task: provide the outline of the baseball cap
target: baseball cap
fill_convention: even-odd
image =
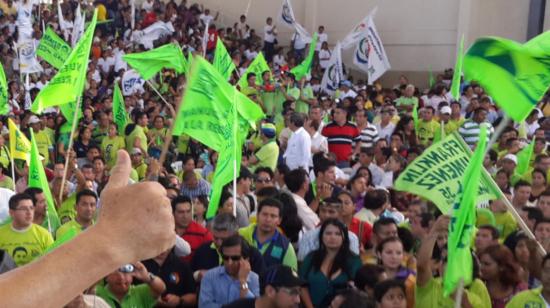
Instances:
[[[29,119],[29,124],[33,124],[40,123],[41,121],[36,115],[32,115]]]
[[[131,152],[131,155],[142,154],[142,153],[141,149],[137,148],[133,148]]]
[[[512,154],[507,154],[502,158],[503,160],[506,159],[511,160],[513,162],[517,165],[517,159],[516,155]]]
[[[443,106],[440,111],[441,114],[451,114],[451,108],[448,106]]]
[[[270,123],[263,123],[261,127],[261,131],[267,138],[271,138],[275,137],[276,131],[276,126]]]
[[[341,82],[341,86],[345,86],[350,88],[352,87],[352,83],[348,80],[345,80]]]
[[[307,285],[306,281],[302,280],[294,270],[287,266],[278,264],[268,268],[265,272],[263,276],[262,282],[264,289],[267,285],[271,285],[273,287],[284,287],[288,288],[299,287]]]

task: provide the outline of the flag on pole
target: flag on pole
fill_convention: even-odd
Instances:
[[[117,125],[119,134],[124,134],[125,128],[128,122],[128,116],[126,112],[125,103],[120,88],[117,83],[115,83],[113,97],[113,110],[112,108],[113,118],[114,121]]]
[[[10,148],[10,153],[14,159],[18,159],[25,160],[28,164],[30,163],[31,143],[24,134],[22,134],[13,121],[8,117],[8,121]]]
[[[45,33],[42,37],[37,48],[36,54],[41,57],[47,62],[54,67],[59,70],[70,55],[72,48],[61,38],[49,27],[48,27]]]
[[[544,53],[546,54],[550,54],[550,31],[546,31],[533,38],[524,44],[522,45],[525,47],[529,48],[531,51]]]
[[[36,47],[34,38],[28,40],[22,40],[17,43],[19,62],[20,72],[24,74],[29,74],[44,71],[38,60],[36,56]]]
[[[367,27],[362,38],[357,44],[354,54],[353,61],[357,67],[368,74],[368,83],[372,84],[390,68],[390,64],[385,51],[380,37],[376,29],[373,18],[369,18],[367,22]]]
[[[45,174],[44,167],[41,161],[38,149],[34,135],[31,128],[31,147],[29,171],[28,182],[28,187],[33,187],[42,189],[45,196],[47,205],[46,210],[47,211],[46,218],[48,222],[48,228],[50,232],[58,229],[60,225],[60,221],[56,210],[54,200],[51,193],[47,179]]]
[[[63,66],[48,84],[40,91],[32,105],[31,110],[35,113],[41,113],[43,109],[48,107],[67,104],[71,102],[75,102],[77,98],[81,96],[86,78],[86,74],[92,41],[97,19],[97,10],[96,8],[91,23],[75,48],[71,52]]]
[[[414,123],[415,134],[418,134],[419,119],[418,116],[418,100],[417,100],[414,105],[412,112],[413,123]]]
[[[545,53],[533,43],[529,43],[525,46],[510,40],[494,37],[486,37],[479,39],[469,48],[464,57],[463,67],[466,79],[478,81],[481,85],[494,100],[498,106],[502,108],[506,114],[516,122],[522,122],[530,113],[546,92],[550,84],[550,64]]]
[[[434,79],[432,68],[430,64],[429,69],[429,78],[428,82],[430,90],[434,85],[435,83],[435,77]]]
[[[279,15],[279,22],[288,27],[289,28],[293,28],[301,37],[305,39],[306,42],[311,40],[311,37],[305,28],[297,22],[294,15],[292,6],[290,0],[283,0],[282,5],[281,11]]]
[[[59,107],[62,114],[65,118],[68,121],[60,127],[60,132],[65,133],[70,133],[72,129],[72,126],[74,119],[76,104],[76,102],[72,102],[67,104],[61,105]],[[79,122],[83,115],[82,114],[82,108],[79,108],[76,121]],[[82,104],[79,105],[82,106]],[[81,100],[82,102],[82,97]]]
[[[184,73],[187,69],[187,65],[186,60],[180,47],[176,44],[170,43],[146,52],[129,54],[123,56],[123,58],[131,67],[137,71],[144,80],[148,80],[164,68],[173,69],[179,74]]]
[[[76,11],[74,14],[74,20],[72,32],[71,37],[71,45],[74,49],[78,41],[84,32],[85,24],[85,14],[81,12],[80,4],[78,4]]]
[[[0,115],[4,115],[8,114],[9,110],[8,99],[8,89],[6,77],[3,67],[2,63],[0,63]]]
[[[250,63],[245,72],[239,80],[237,84],[242,90],[248,86],[248,77],[247,79],[249,73],[255,73],[256,77],[256,84],[260,85],[263,84],[263,80],[261,77],[264,72],[269,71],[270,73],[270,68],[265,59],[262,52],[259,52],[255,59]]]
[[[479,183],[482,177],[483,162],[487,140],[486,136],[487,132],[486,126],[481,126],[479,141],[461,180],[458,193],[456,198],[449,227],[447,267],[443,279],[444,291],[444,295],[448,296],[453,293],[461,280],[467,287],[472,281],[473,277],[473,262],[470,248],[472,239],[475,234],[476,212],[476,200],[480,193],[479,188]]]
[[[316,47],[318,38],[318,34],[319,33],[315,32],[309,46],[309,49],[307,57],[297,66],[291,69],[291,73],[295,75],[296,81],[300,80],[311,72]]]
[[[180,111],[174,124],[173,135],[179,136],[184,133],[220,153],[212,184],[211,199],[206,218],[211,218],[216,214],[223,186],[230,182],[233,178],[234,172],[239,173],[241,149],[250,128],[255,128],[255,122],[259,120],[265,116],[260,107],[230,85],[220,73],[209,63],[201,57],[195,57],[189,76],[187,87],[181,105]],[[235,142],[233,128],[238,130]],[[238,123],[234,123],[234,117],[238,118]]]
[[[131,10],[131,28],[132,30],[135,29],[135,10],[136,12],[135,5],[135,0],[130,0]]]
[[[455,65],[452,82],[451,89],[451,94],[453,98],[457,101],[461,100],[460,99],[460,84],[462,72],[463,57],[464,39],[464,35],[462,35],[458,51],[457,52],[456,60]]]
[[[521,150],[517,153],[517,165],[515,169],[515,173],[520,176],[521,176],[525,175],[528,170],[530,166],[531,158],[533,156],[535,143],[535,138],[533,138],[531,142]]]
[[[231,76],[236,67],[232,59],[223,43],[223,41],[218,37],[216,45],[215,53],[213,63],[214,67],[218,70],[218,72],[228,80]]]
[[[333,95],[339,87],[340,83],[344,78],[343,73],[343,69],[341,53],[341,45],[339,41],[332,51],[331,57],[328,64],[321,81],[321,87],[327,94]]]
[[[377,7],[374,7],[368,14],[368,15],[363,18],[342,41],[341,45],[342,49],[347,49],[351,47],[361,40],[364,36],[364,34],[367,28],[368,22],[371,19],[375,16],[377,11]]]

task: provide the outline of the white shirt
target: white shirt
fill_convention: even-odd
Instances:
[[[244,53],[246,58],[248,59],[246,60],[251,60],[255,59],[258,55],[258,52],[254,50],[246,49]]]
[[[389,122],[384,128],[383,126],[382,128],[381,123],[376,124],[376,128],[380,139],[386,139],[389,143],[391,135],[395,129],[395,124],[394,124],[391,122]]]
[[[151,12],[153,9],[153,1],[149,2],[150,1],[144,1],[142,4],[142,9],[146,11],[147,12]]]
[[[347,97],[355,98],[357,95],[357,93],[351,89],[350,89],[346,92],[341,91],[340,96],[340,97],[338,98],[343,99]]]
[[[297,206],[298,215],[301,219],[303,223],[303,227],[308,231],[316,228],[320,222],[320,220],[316,213],[309,207],[304,199],[300,196],[294,193],[291,193]]]
[[[297,256],[298,261],[303,261],[308,254],[313,251],[319,249],[319,237],[320,227],[318,227],[305,233],[299,241],[298,244],[299,246]],[[349,242],[349,247],[350,251],[359,256],[359,241],[357,236],[352,232],[348,230]]]
[[[325,69],[327,68],[330,61],[331,54],[330,50],[321,49],[318,54],[320,65],[323,69]]]
[[[306,41],[303,39],[301,35],[296,32],[293,36],[292,40],[294,41],[294,49],[298,50],[305,49],[306,45]]]
[[[200,18],[200,19],[205,25],[207,24],[211,24],[211,23],[214,18],[213,16],[209,15],[201,14],[199,18]]]
[[[285,59],[283,55],[276,54],[273,59],[274,65],[277,67],[283,66],[287,64]]]
[[[274,28],[273,25],[268,25],[264,26],[264,41],[269,43],[273,43],[274,42],[276,33],[273,28]],[[270,32],[272,33],[269,33]]]
[[[307,171],[309,167],[309,163],[311,158],[311,138],[308,132],[302,127],[301,127],[293,133],[288,142],[287,148],[283,156],[286,160],[286,163],[290,170],[293,170],[301,167]]]
[[[318,35],[318,41],[316,47],[316,49],[318,52],[321,48],[322,43],[328,41],[328,35],[324,32],[319,34]]]
[[[108,73],[114,67],[115,63],[115,58],[113,57],[102,58],[104,57],[98,59],[98,65],[103,72]]]
[[[0,188],[0,223],[3,223],[9,216],[9,201],[11,197],[16,193],[12,191],[12,190],[4,188]]]

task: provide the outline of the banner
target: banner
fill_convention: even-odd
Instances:
[[[139,31],[135,31],[132,37],[132,40],[138,43],[143,45],[147,49],[153,49],[154,45],[154,41],[162,37],[167,35],[171,35],[175,30],[171,22],[166,23],[162,21],[158,21],[144,29]]]
[[[318,34],[316,31],[310,43],[307,57],[298,65],[291,69],[291,73],[295,75],[295,80],[298,82],[304,77],[309,74],[310,74],[313,63],[313,60],[317,43],[318,38]]]
[[[21,133],[14,122],[8,117],[9,138],[10,148],[10,155],[15,159],[19,159],[24,160],[28,163],[30,162],[31,144],[25,135]]]
[[[547,50],[545,53],[538,43],[529,43],[525,46],[513,41],[496,37],[486,37],[479,39],[469,48],[464,57],[463,64],[464,73],[467,79],[478,81],[481,85],[494,100],[498,106],[502,108],[506,114],[516,122],[522,122],[530,113],[545,94],[550,84],[550,63]]]
[[[64,61],[68,59],[69,55],[72,50],[70,46],[61,38],[49,27],[48,27],[39,44],[37,50],[37,55],[41,57],[51,65],[59,70],[63,65]]]
[[[456,131],[438,143],[434,144],[427,149],[408,166],[399,176],[394,185],[395,189],[408,192],[425,198],[433,202],[443,214],[449,214],[455,202],[459,189],[460,183],[472,154],[469,148],[461,138]],[[496,186],[487,171],[483,168],[477,201],[480,202],[496,199],[500,194],[498,186]]]
[[[112,108],[113,120],[117,125],[118,129],[118,135],[124,135],[125,129],[128,122],[128,116],[126,110],[124,99],[121,92],[120,88],[117,83],[115,83],[113,97],[112,102],[113,100]]]
[[[83,35],[85,27],[85,14],[81,12],[80,4],[78,4],[76,11],[74,14],[74,22],[71,37],[71,46],[74,48],[81,37]]]
[[[341,45],[339,41],[334,48],[332,52],[330,60],[322,78],[321,84],[321,88],[328,94],[333,95],[339,87],[340,82],[344,79],[343,72],[343,68],[341,54]]]
[[[121,81],[122,87],[122,92],[124,96],[132,95],[136,93],[144,93],[144,87],[145,81],[136,70],[131,69],[126,71],[123,76]]]
[[[97,19],[97,9],[96,9],[91,22],[83,36],[76,46],[71,52],[63,66],[53,78],[39,93],[33,103],[31,110],[35,113],[41,113],[44,108],[61,105],[76,101],[78,97],[82,96],[88,66],[91,47]]]
[[[367,27],[364,33],[366,35],[360,39],[356,47],[353,58],[353,63],[360,69],[368,74],[368,83],[372,84],[390,68],[390,64],[385,51],[381,40],[378,34],[372,18],[367,20]]]

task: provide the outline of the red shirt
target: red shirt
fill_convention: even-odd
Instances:
[[[191,254],[188,256],[182,258],[182,260],[186,262],[190,262],[194,254],[195,250],[199,247],[204,243],[213,241],[213,236],[206,228],[199,224],[194,221],[192,221],[188,226],[184,233],[181,236],[184,240],[188,242],[191,248]]]
[[[372,227],[369,223],[365,222],[361,222],[361,220],[357,219],[358,218],[353,217],[350,225],[349,228],[350,231],[357,235],[359,240],[363,246],[368,242],[369,242],[372,234]],[[362,225],[362,233],[360,236],[361,223]]]
[[[329,151],[335,154],[338,162],[347,161],[349,160],[353,150],[353,143],[360,141],[360,133],[356,126],[350,122],[346,122],[343,126],[340,126],[334,122],[332,122],[325,126],[322,131],[322,135],[327,137]]]
[[[214,28],[208,30],[208,34],[207,49],[209,51],[214,49],[215,48],[218,37],[218,34],[216,29]]]

